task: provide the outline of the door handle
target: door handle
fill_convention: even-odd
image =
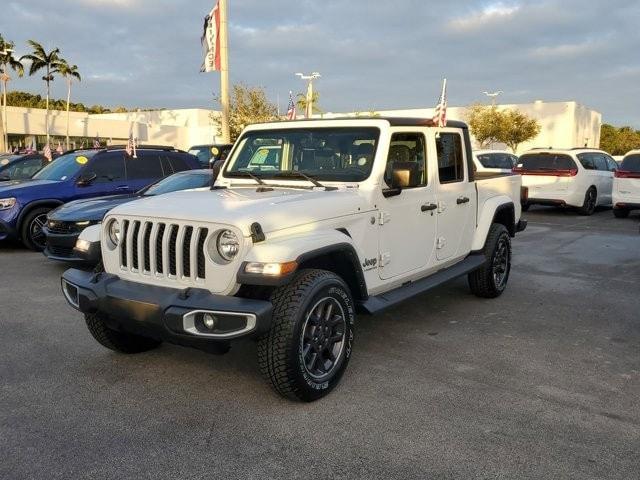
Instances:
[[[421,211],[423,212],[432,211],[437,209],[437,205],[436,204],[428,203],[430,204],[425,204],[421,206]]]
[[[121,186],[116,187],[116,190],[119,191],[125,191],[129,190],[129,187],[125,185]]]
[[[457,199],[457,203],[458,205],[468,203],[470,201],[468,197],[458,197]]]

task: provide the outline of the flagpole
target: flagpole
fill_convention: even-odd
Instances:
[[[229,88],[228,48],[228,29],[227,0],[219,0],[220,18],[220,50],[221,78],[220,95],[221,99],[222,115],[221,124],[223,143],[230,143],[230,136],[229,119],[230,111]]]

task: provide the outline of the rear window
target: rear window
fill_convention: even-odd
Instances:
[[[625,157],[624,158],[620,166],[620,170],[624,171],[628,171],[638,173],[640,173],[640,154],[633,154]]]
[[[477,155],[478,160],[484,168],[512,169],[515,166],[514,157],[511,155],[503,153],[489,153],[485,154],[481,154]]]
[[[541,153],[539,154],[525,154],[520,157],[518,163],[518,167],[523,170],[569,170],[577,168],[574,161],[569,155],[563,154],[557,154]]]

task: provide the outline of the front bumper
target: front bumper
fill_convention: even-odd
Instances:
[[[111,328],[146,336],[181,345],[207,350],[207,345],[223,343],[242,337],[256,336],[269,330],[271,322],[272,304],[267,301],[211,294],[208,290],[191,288],[182,290],[148,285],[122,280],[115,275],[104,273],[97,274],[70,268],[62,276],[62,289],[67,302],[74,308],[86,314],[100,313]],[[194,317],[202,312],[211,312],[227,328],[217,333],[210,333],[194,324]]]
[[[51,232],[47,227],[43,227],[43,232],[46,237],[46,246],[43,254],[48,258],[52,260],[68,262],[83,262],[85,259],[80,258],[75,254],[74,249],[77,240],[81,232],[68,233],[66,234],[59,234]]]
[[[18,235],[17,231],[14,225],[11,223],[0,220],[0,240],[13,239],[17,239]]]

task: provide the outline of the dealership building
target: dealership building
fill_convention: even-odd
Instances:
[[[141,144],[171,145],[184,150],[193,145],[217,143],[221,140],[214,118],[219,112],[206,109],[179,109],[100,114],[69,112],[69,133],[72,144],[78,147],[90,145],[95,136],[108,144],[125,144],[131,132]],[[538,101],[528,104],[498,105],[498,109],[516,109],[538,120],[542,130],[536,138],[520,145],[518,154],[530,148],[549,147],[559,148],[586,147],[598,148],[600,140],[601,114],[576,102],[549,102]],[[35,139],[40,150],[44,145],[46,132],[45,110],[8,106],[7,111],[7,120],[10,145],[30,146]],[[59,140],[64,144],[67,126],[67,113],[60,111],[50,111],[50,134],[53,138],[52,144],[54,148]],[[431,117],[434,113],[432,108],[376,111],[376,116]],[[448,119],[465,120],[465,107],[448,107]],[[325,118],[355,114],[326,113]],[[495,144],[491,148],[504,148],[504,145]]]

